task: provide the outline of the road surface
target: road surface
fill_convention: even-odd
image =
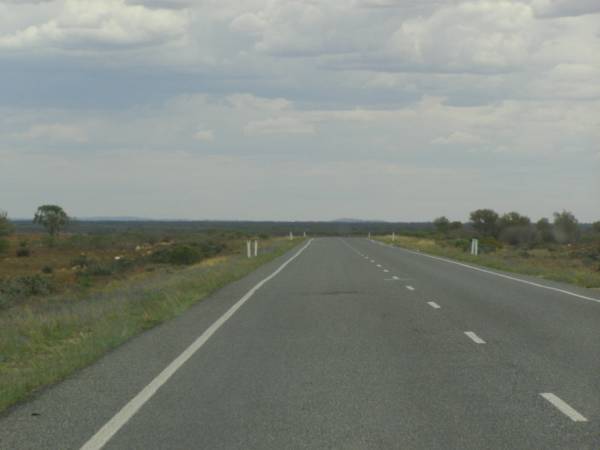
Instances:
[[[0,448],[7,449],[344,449],[600,449],[600,294],[596,292],[515,275],[508,277],[362,239],[321,237],[275,261],[199,303],[182,316],[141,335],[68,380],[49,389],[0,418]]]

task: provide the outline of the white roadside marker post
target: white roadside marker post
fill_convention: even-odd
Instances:
[[[293,232],[290,231],[289,236],[289,240],[293,240]]]
[[[368,238],[370,241],[371,237],[371,232],[369,232],[368,234]]]
[[[306,236],[306,232],[305,233],[304,231],[303,236],[305,239],[307,235]]]
[[[395,242],[396,238],[395,232],[393,232],[392,237],[392,241]]]
[[[251,250],[251,242],[249,239],[246,244],[247,244],[247,257],[250,258],[252,257]]]
[[[471,254],[477,256],[478,254],[478,239],[472,239],[471,246]]]
[[[254,256],[257,257],[258,255],[258,240],[255,240],[254,243]]]

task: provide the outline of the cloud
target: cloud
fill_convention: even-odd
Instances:
[[[185,11],[176,11],[164,9],[151,9],[141,5],[129,5],[123,0],[65,0],[57,3],[60,7],[58,13],[45,22],[25,26],[13,32],[0,35],[0,49],[4,49],[57,48],[67,51],[71,50],[134,47],[158,45],[180,37],[186,30],[188,23]]]
[[[257,2],[255,7],[250,11],[240,11],[239,15],[233,17],[229,25],[230,30],[247,36],[254,41],[253,49],[259,52],[282,57],[305,57],[345,53],[353,50],[356,46],[356,38],[348,26],[352,19],[354,9],[345,2],[334,0],[320,3],[286,0],[270,2]]]
[[[299,134],[315,134],[315,128],[311,123],[306,123],[297,118],[291,117],[281,117],[279,118],[271,118],[263,120],[249,122],[244,128],[244,133],[251,136],[272,135]]]
[[[510,182],[521,189],[524,172],[536,207],[551,198],[572,199],[574,206],[591,215],[600,192],[588,186],[598,186],[598,151],[600,140],[600,42],[596,1],[496,0],[99,0],[0,1],[0,99],[0,153],[10,148],[11,170],[2,153],[0,192],[27,190],[27,166],[36,165],[41,172],[54,158],[98,178],[96,186],[107,186],[96,166],[116,155],[107,167],[117,167],[122,153],[128,152],[133,169],[143,160],[145,169],[160,171],[167,162],[173,169],[206,171],[212,191],[229,192],[220,204],[241,211],[236,193],[246,187],[228,182],[236,178],[227,170],[253,162],[253,179],[264,179],[265,218],[273,204],[281,210],[288,206],[273,187],[288,180],[286,169],[293,166],[297,193],[318,183],[320,191],[330,187],[332,201],[349,207],[333,216],[353,215],[351,207],[360,209],[357,215],[385,217],[390,192],[407,195],[424,209],[412,211],[407,218],[440,216],[436,198],[443,199],[455,173],[479,173],[484,181],[498,180],[482,200],[499,205],[516,199],[505,194]],[[146,195],[137,198],[135,184],[122,174],[113,179],[134,207],[158,208]],[[477,178],[468,178],[445,203],[464,209]],[[554,181],[576,173],[577,196]],[[317,218],[330,213],[324,200],[317,213],[307,201],[303,216]],[[68,196],[80,179],[66,170],[65,189],[54,193]],[[355,184],[366,169],[379,184],[375,187]],[[331,174],[345,172],[343,179],[343,189],[331,188]],[[413,191],[411,173],[425,184]],[[206,213],[212,216],[226,214],[225,206]],[[436,192],[437,177],[446,176],[443,186]],[[26,203],[15,195],[11,209]],[[165,189],[164,199],[179,193]],[[181,201],[180,215],[190,209]]]
[[[600,13],[600,3],[596,0],[534,0],[532,5],[537,16],[548,18],[559,17],[578,16],[590,14]]]
[[[450,72],[502,72],[508,70],[518,70],[527,59],[534,43],[532,12],[528,6],[521,3],[502,1],[466,2],[456,5],[446,6],[436,10],[431,16],[405,20],[390,40],[390,53],[396,56],[397,65],[429,71]]]
[[[260,33],[264,32],[268,25],[265,19],[256,14],[250,13],[244,13],[232,20],[229,26],[230,30],[236,32],[260,35]]]
[[[73,125],[59,124],[39,124],[31,126],[26,132],[17,135],[18,137],[31,140],[50,140],[63,142],[84,143],[88,141],[88,137],[84,129]]]
[[[432,142],[433,144],[446,145],[465,145],[469,146],[482,144],[484,141],[479,137],[467,132],[456,131],[447,136],[435,138]]]
[[[214,132],[211,130],[198,130],[194,135],[194,139],[200,141],[206,142],[210,142],[214,141]]]
[[[600,98],[600,64],[596,65],[576,64],[559,64],[549,70],[543,73],[537,81],[530,86],[529,91],[530,95],[546,98],[562,98],[588,100]]]

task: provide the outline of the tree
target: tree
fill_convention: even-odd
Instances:
[[[8,218],[6,211],[0,211],[0,254],[6,251],[8,247],[8,243],[5,238],[14,232],[14,227]]]
[[[571,212],[564,210],[561,212],[554,212],[554,229],[557,240],[562,243],[569,242],[574,242],[579,236],[579,228],[578,221]]]
[[[472,223],[473,228],[480,233],[485,236],[497,236],[498,230],[498,221],[499,217],[497,213],[490,209],[479,209],[470,213],[470,219]]]
[[[536,224],[536,229],[542,242],[549,243],[554,242],[555,238],[554,237],[553,226],[547,218],[541,218]]]
[[[65,226],[69,223],[70,219],[64,210],[59,205],[43,205],[38,208],[33,220],[33,222],[42,225],[48,232],[51,238],[54,239]]]
[[[513,211],[502,215],[498,221],[499,236],[501,240],[512,245],[521,245],[528,244],[536,240],[536,235],[535,231],[531,226],[531,220],[527,217]]]
[[[10,221],[8,218],[7,213],[4,211],[0,210],[0,238],[6,237],[14,232],[14,226]]]
[[[452,231],[462,230],[463,226],[462,222],[458,221],[454,221],[450,223],[449,228]]]
[[[443,233],[444,234],[448,232],[450,224],[450,221],[444,216],[443,216],[436,218],[433,222],[434,226],[439,233]]]
[[[502,230],[512,227],[527,227],[531,224],[531,220],[526,216],[524,216],[518,213],[513,211],[502,215],[498,221],[498,225],[501,231]]]
[[[592,224],[592,231],[596,233],[600,234],[600,221],[597,221]]]

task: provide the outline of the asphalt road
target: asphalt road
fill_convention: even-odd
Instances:
[[[0,447],[7,450],[93,448],[127,449],[600,449],[600,294],[564,285],[518,276],[513,279],[361,239],[322,238],[271,263],[195,306],[181,317],[141,335],[88,368],[0,417]]]

